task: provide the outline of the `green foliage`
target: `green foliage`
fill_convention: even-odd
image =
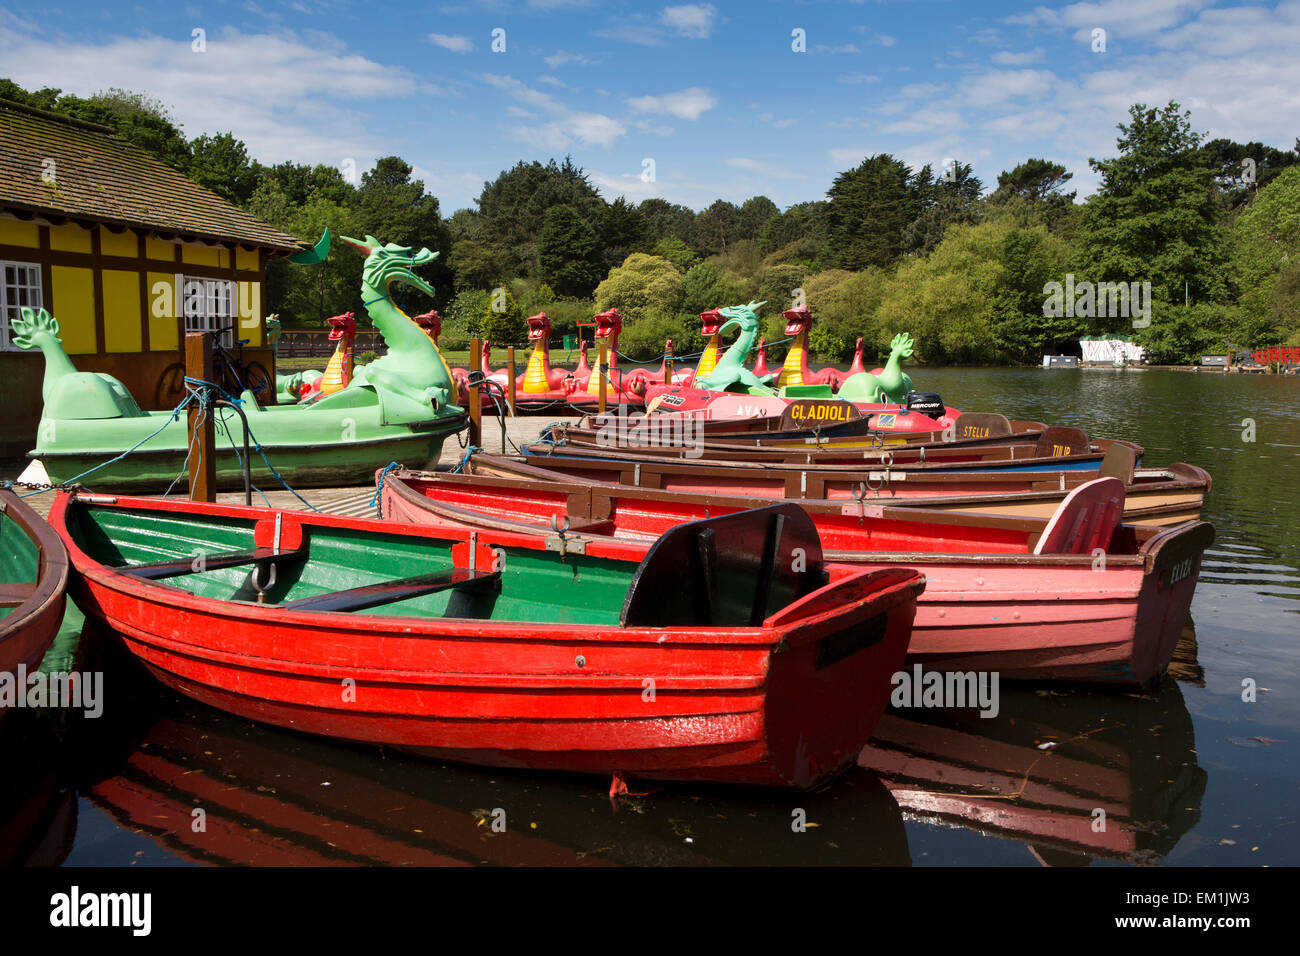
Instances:
[[[240,205],[247,203],[258,184],[258,171],[250,165],[246,145],[228,132],[214,136],[202,135],[190,142],[191,156],[187,171],[190,178],[233,204]]]
[[[521,345],[527,342],[527,325],[524,320],[523,312],[509,288],[502,285],[488,291],[485,310],[481,313],[481,334],[490,342],[497,346]]]
[[[954,224],[969,224],[977,221],[977,207],[982,189],[982,182],[973,175],[973,167],[955,162],[931,180],[928,175],[928,166],[913,178],[913,185],[919,201],[919,210],[916,216],[903,230],[902,245],[904,252],[927,254],[942,240],[947,228]]]
[[[548,210],[537,242],[538,276],[561,294],[571,296],[589,296],[600,278],[601,271],[598,264],[596,231],[570,206],[559,205]]]
[[[605,203],[583,169],[566,157],[562,165],[550,160],[548,164],[519,162],[512,169],[502,172],[493,183],[486,183],[477,201],[485,238],[505,254],[509,273],[524,274],[536,267],[537,257],[536,245],[548,210],[559,205],[571,206],[593,229],[599,224]]]
[[[483,289],[491,286],[505,270],[505,257],[494,247],[487,243],[465,239],[454,241],[451,251],[451,265],[454,277],[454,285],[457,290],[472,289]]]
[[[675,237],[668,237],[657,241],[651,249],[649,254],[668,259],[684,275],[699,262],[699,258],[691,248],[683,241]]]
[[[930,184],[930,171],[928,166],[914,176],[906,164],[887,154],[878,154],[867,159],[857,167],[836,177],[828,193],[829,203],[826,219],[830,263],[837,267],[858,270],[871,266],[888,266],[900,256],[904,247],[904,232],[925,206],[923,194]]]
[[[804,270],[800,267],[791,265],[778,265],[761,271],[758,275],[758,283],[757,300],[767,303],[763,310],[765,314],[764,333],[770,340],[780,338],[784,336],[785,321],[781,316],[782,311],[795,307],[799,291],[803,289]]]
[[[1087,320],[1069,316],[1044,316],[1045,287],[1048,282],[1061,281],[1066,269],[1067,247],[1041,226],[1032,229],[1013,228],[1003,235],[998,252],[999,273],[994,294],[992,330],[992,344],[1006,355],[1018,361],[1034,364],[1046,351],[1057,351],[1064,342],[1081,334]]]
[[[1294,306],[1295,286],[1300,276],[1300,167],[1293,166],[1280,173],[1234,221],[1231,233],[1231,272],[1244,313],[1264,330],[1259,344],[1272,344],[1300,332],[1300,321]]]
[[[681,308],[683,312],[696,315],[709,309],[731,305],[746,301],[749,293],[748,284],[710,263],[701,263],[692,267],[683,278]]]
[[[772,218],[781,216],[778,208],[767,196],[758,196],[747,200],[739,207],[736,219],[736,237],[759,241],[768,223]]]
[[[724,251],[709,257],[706,261],[735,276],[748,277],[756,276],[762,267],[762,252],[758,242],[751,240],[737,240]]]
[[[1225,208],[1237,209],[1251,201],[1260,190],[1267,186],[1284,170],[1300,163],[1300,154],[1293,150],[1282,151],[1257,142],[1242,144],[1223,138],[1205,143],[1200,149],[1206,165],[1212,169]]]
[[[1202,355],[1226,352],[1229,341],[1235,343],[1234,337],[1241,319],[1236,308],[1208,303],[1194,304],[1188,307],[1157,302],[1153,305],[1151,326],[1134,331],[1134,339],[1146,349],[1148,363],[1154,364],[1200,364]]]
[[[620,336],[620,351],[641,361],[649,361],[663,354],[665,342],[669,339],[673,340],[674,354],[685,354],[702,348],[702,341],[698,334],[698,318],[653,310],[625,324]]]
[[[466,289],[457,294],[443,312],[443,337],[450,340],[461,341],[483,333],[483,319],[489,307],[489,292],[481,289]]]
[[[871,334],[886,286],[888,275],[883,269],[874,268],[855,273],[839,270],[829,270],[806,280],[805,293],[814,317],[814,324],[809,338],[810,344],[817,356],[823,360],[840,361],[850,359],[857,338],[862,337],[875,346],[883,347],[888,338]]]
[[[725,251],[729,244],[746,237],[740,234],[739,223],[739,209],[734,204],[721,200],[717,200],[696,217],[694,247],[702,256],[711,256]]]
[[[1101,187],[1084,208],[1081,236],[1088,281],[1151,281],[1156,300],[1182,301],[1185,282],[1193,301],[1222,299],[1226,290],[1221,264],[1226,254],[1218,221],[1219,203],[1213,174],[1199,148],[1201,138],[1190,127],[1190,118],[1173,101],[1162,109],[1149,109],[1139,104],[1130,109],[1131,123],[1120,124],[1119,155],[1112,160],[1090,160],[1091,167],[1102,175]],[[1127,319],[1111,319],[1109,323],[1098,323],[1097,332],[1118,330]]]
[[[616,306],[625,317],[635,319],[653,312],[676,312],[682,293],[682,277],[674,265],[666,259],[641,253],[635,253],[628,256],[622,265],[612,270],[607,278],[598,285],[595,291],[596,311],[604,311]]]
[[[649,198],[641,202],[638,208],[646,228],[647,237],[651,240],[674,238],[690,245],[694,242],[696,213],[688,207],[672,203],[660,198]]]
[[[991,334],[991,323],[1001,270],[998,259],[1006,229],[993,226],[954,225],[929,257],[906,260],[886,283],[877,312],[880,321],[874,326],[872,339],[879,348],[897,333],[910,332],[918,343],[917,356],[924,361],[978,362],[990,360],[996,353]]]

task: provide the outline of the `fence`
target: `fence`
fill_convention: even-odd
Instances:
[[[1287,347],[1276,347],[1256,350],[1252,351],[1252,358],[1255,364],[1266,365],[1276,362],[1282,365],[1289,365],[1300,364],[1300,346],[1291,346]]]
[[[335,350],[337,342],[329,339],[330,329],[287,329],[282,331],[277,344],[277,356],[282,358],[293,357],[315,357],[328,358]],[[377,330],[358,331],[354,344],[354,352],[372,351],[379,355],[385,354],[387,350],[386,344]]]

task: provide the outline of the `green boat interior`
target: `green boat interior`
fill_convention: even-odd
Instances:
[[[752,626],[825,583],[820,544],[810,519],[799,509],[784,505],[682,525],[659,541],[640,563],[523,547],[489,547],[468,541],[328,525],[301,524],[282,513],[264,518],[169,512],[75,502],[68,512],[68,526],[77,545],[98,563],[165,587],[212,599],[276,606],[285,610],[347,612],[426,618],[470,618],[566,625],[678,627],[683,626]]]
[[[6,513],[0,503],[0,619],[6,616],[33,595],[38,575],[40,559],[39,548],[24,529]]]

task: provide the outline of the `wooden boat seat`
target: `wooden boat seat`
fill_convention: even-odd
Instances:
[[[306,548],[276,550],[268,547],[258,547],[253,549],[188,556],[184,558],[115,568],[119,571],[150,580],[155,580],[201,572],[261,563],[276,564],[306,558]]]
[[[670,529],[650,548],[636,572],[622,610],[621,621],[624,626],[665,627],[717,626],[758,626],[773,613],[825,584],[820,537],[808,513],[794,504],[781,504],[683,524]]]
[[[346,612],[359,610],[450,589],[478,589],[500,582],[502,572],[455,568],[450,571],[421,575],[352,588],[283,602],[276,607],[290,610]]]
[[[1077,487],[1067,495],[1049,521],[1034,549],[1034,554],[1091,554],[1095,549],[1107,550],[1116,531],[1122,521],[1125,492],[1124,484],[1116,477],[1100,477]]]
[[[25,582],[9,583],[0,583],[0,608],[9,608],[16,607],[26,602],[35,594],[37,586],[35,582]]]
[[[1126,487],[1133,483],[1136,466],[1136,456],[1131,446],[1121,442],[1112,442],[1103,456],[1099,471],[1099,477],[1114,477],[1120,480]]]

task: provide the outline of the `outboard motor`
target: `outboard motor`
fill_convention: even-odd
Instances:
[[[920,413],[936,420],[942,419],[946,412],[946,407],[939,394],[935,393],[926,393],[913,391],[907,395],[904,403],[907,411]]]

